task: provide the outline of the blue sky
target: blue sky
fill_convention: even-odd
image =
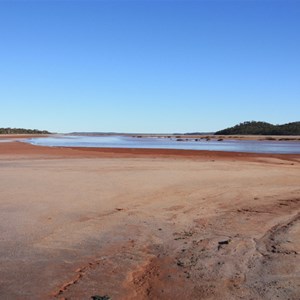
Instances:
[[[19,127],[45,129],[57,132],[86,131],[143,132],[171,133],[176,132],[215,131],[247,120],[261,120],[277,124],[300,120],[300,1],[250,1],[113,1],[0,1],[0,127]]]

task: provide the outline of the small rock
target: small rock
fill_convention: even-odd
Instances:
[[[231,240],[229,239],[227,240],[219,241],[218,244],[218,250],[220,250],[221,249],[223,245],[228,245]]]
[[[96,300],[109,300],[110,298],[110,297],[106,295],[102,296],[96,295],[95,296],[91,296],[91,299]]]
[[[229,240],[219,241],[218,244],[221,245],[229,244],[230,240],[229,238]]]

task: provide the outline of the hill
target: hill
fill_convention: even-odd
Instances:
[[[232,135],[236,134],[249,135],[300,135],[300,122],[295,122],[279,125],[274,125],[266,122],[249,121],[238,124],[232,127],[228,128],[215,132],[215,135]]]
[[[18,128],[0,128],[0,134],[49,134],[51,133],[45,130],[30,129]]]

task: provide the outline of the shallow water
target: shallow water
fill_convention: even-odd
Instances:
[[[54,136],[56,137],[38,138],[34,138],[28,139],[25,141],[34,145],[47,146],[72,147],[78,147],[123,148],[140,148],[163,149],[205,150],[241,152],[262,153],[287,154],[300,154],[300,142],[276,141],[254,141],[228,140],[218,141],[213,139],[208,141],[204,139],[197,141],[193,139],[186,141],[177,141],[176,138],[154,138],[146,137],[140,138],[125,136]]]

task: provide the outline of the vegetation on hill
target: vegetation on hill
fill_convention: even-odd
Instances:
[[[294,122],[281,125],[274,125],[266,122],[249,121],[238,124],[232,127],[221,130],[216,132],[215,135],[232,135],[236,134],[249,135],[300,135],[300,122]]]
[[[42,130],[33,129],[15,128],[0,128],[0,134],[49,134],[51,133],[45,130],[41,131]]]

